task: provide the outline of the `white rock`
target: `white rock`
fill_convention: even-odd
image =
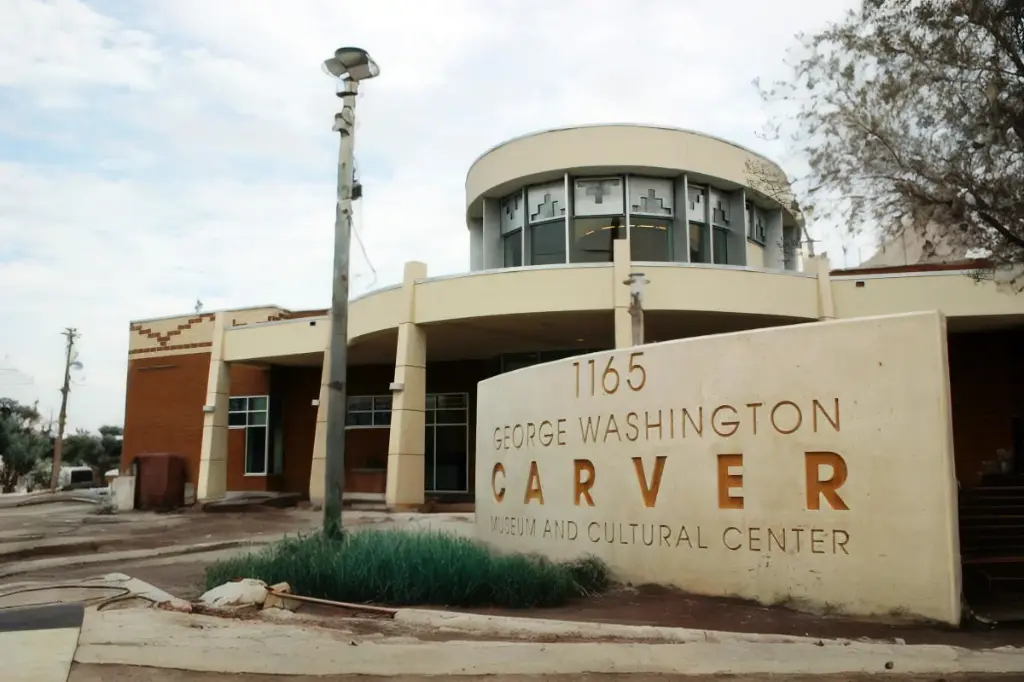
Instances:
[[[212,589],[203,594],[200,598],[200,602],[213,607],[244,606],[249,605],[262,606],[268,594],[267,586],[263,581],[252,579],[244,579],[239,581],[226,583]]]
[[[272,608],[265,608],[259,613],[263,617],[272,620],[285,620],[294,619],[298,617],[295,613],[283,608],[274,607]]]

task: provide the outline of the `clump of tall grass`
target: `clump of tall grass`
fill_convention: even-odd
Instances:
[[[514,608],[557,606],[575,597],[599,593],[610,585],[610,573],[604,562],[592,557],[560,563],[535,555],[495,553],[476,541],[441,532],[398,530],[365,530],[333,539],[317,534],[286,539],[257,552],[215,562],[206,571],[207,589],[240,578],[256,578],[271,584],[287,581],[295,594],[346,602],[404,606],[420,605],[473,606],[491,605]]]

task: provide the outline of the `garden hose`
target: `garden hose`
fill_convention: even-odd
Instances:
[[[119,594],[103,597],[97,597],[73,601],[88,606],[96,605],[98,611],[111,603],[133,597],[143,598],[153,603],[153,599],[139,595],[134,595],[129,588],[123,586],[67,584],[54,584],[21,588],[0,594],[0,601],[10,596],[35,592],[69,589],[87,590],[94,589],[100,589],[109,591],[120,590]],[[5,606],[0,606],[0,610],[67,603],[58,600],[25,604],[17,604]]]

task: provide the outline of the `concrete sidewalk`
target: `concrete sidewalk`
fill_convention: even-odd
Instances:
[[[455,676],[478,675],[581,675],[586,673],[778,675],[899,674],[1024,673],[1024,649],[973,651],[945,646],[919,646],[853,642],[779,643],[739,642],[664,644],[603,642],[555,643],[472,641],[427,642],[398,637],[389,639],[363,638],[348,631],[295,624],[217,618],[144,609],[87,612],[75,659],[77,663],[184,669],[206,672],[276,675],[416,675]]]
[[[56,604],[47,606],[19,608],[0,610],[0,678],[6,682],[67,682],[83,621],[84,608],[79,604]]]

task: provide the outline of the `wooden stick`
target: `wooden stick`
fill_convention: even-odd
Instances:
[[[268,592],[282,599],[291,599],[302,602],[312,603],[349,609],[351,610],[362,611],[387,615],[393,618],[397,611],[397,609],[361,604],[348,603],[304,596],[268,589]]]

